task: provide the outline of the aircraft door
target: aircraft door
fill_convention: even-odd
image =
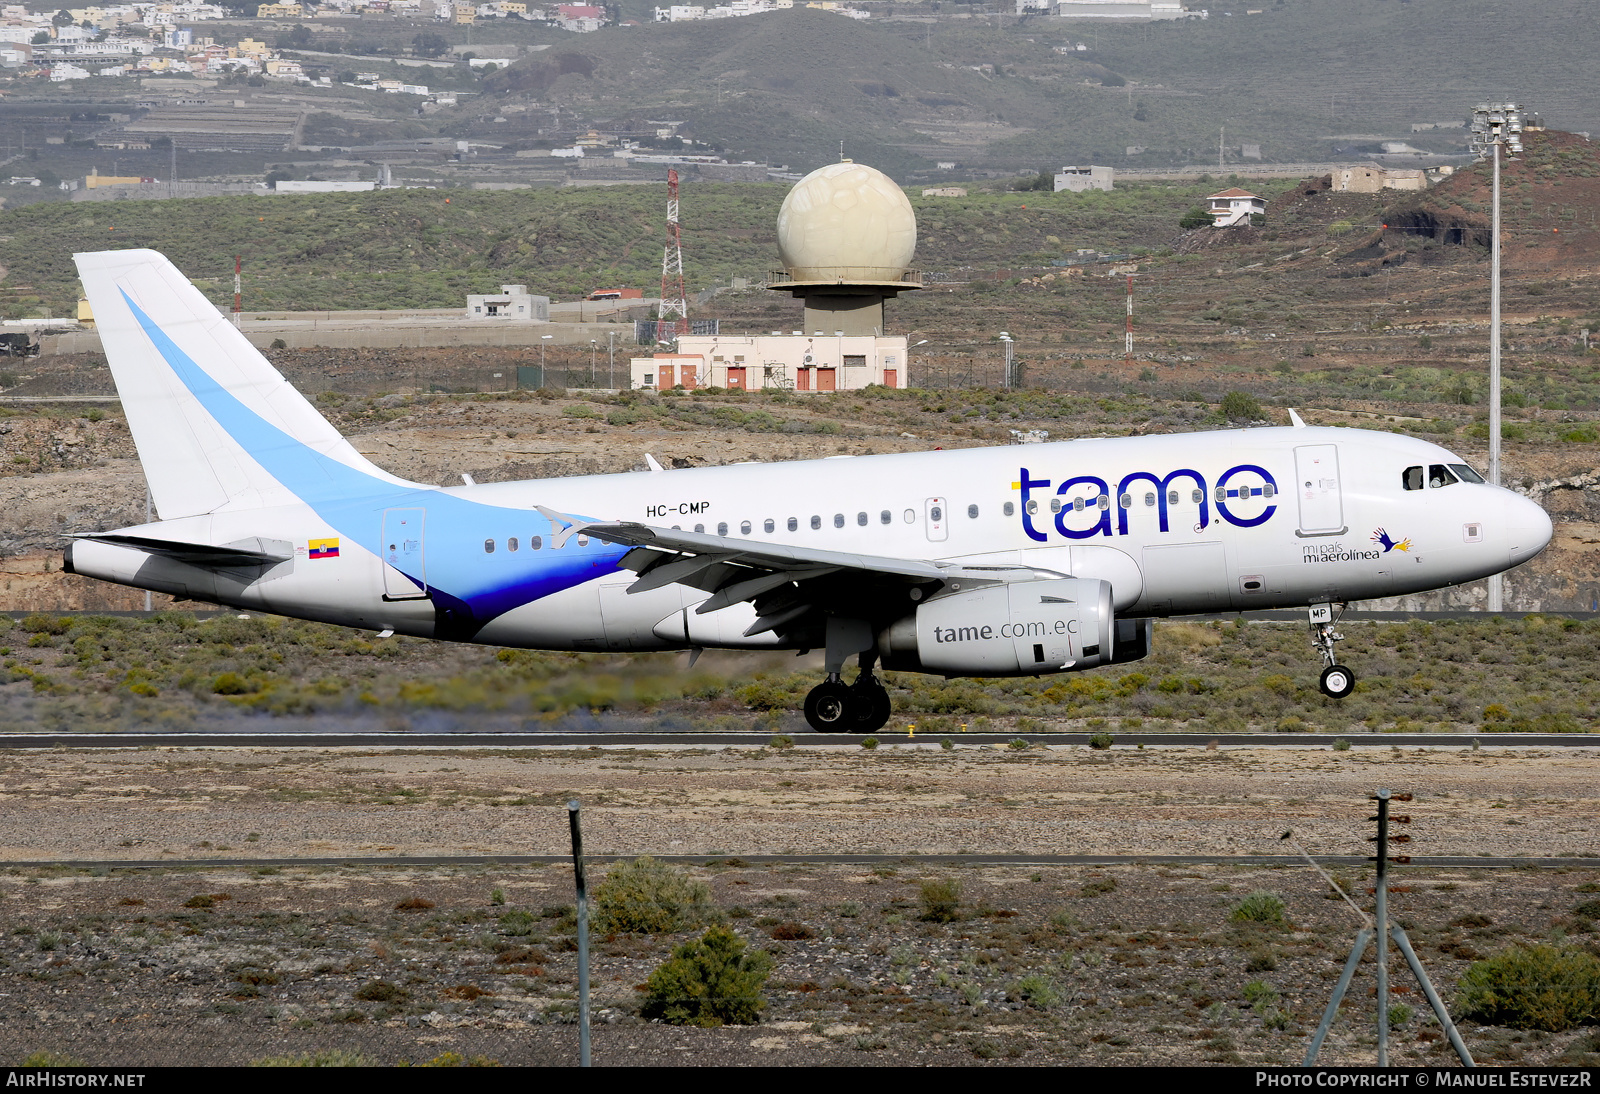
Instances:
[[[383,543],[384,599],[388,601],[428,599],[425,570],[424,541],[425,508],[396,508],[384,510]]]
[[[1299,499],[1299,535],[1304,536],[1341,534],[1347,531],[1342,514],[1342,496],[1336,445],[1310,445],[1295,448],[1296,486]]]
[[[925,502],[925,525],[927,537],[930,541],[941,542],[947,540],[949,521],[947,500],[943,498],[928,498]]]

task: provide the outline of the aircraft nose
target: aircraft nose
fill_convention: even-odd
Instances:
[[[1547,547],[1553,536],[1553,524],[1547,512],[1535,502],[1514,494],[1508,499],[1506,522],[1509,565],[1515,566],[1534,558]]]

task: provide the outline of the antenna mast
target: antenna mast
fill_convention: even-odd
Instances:
[[[676,169],[669,169],[666,236],[663,261],[656,341],[676,341],[679,335],[688,333],[687,308],[683,274],[679,212],[679,178]]]

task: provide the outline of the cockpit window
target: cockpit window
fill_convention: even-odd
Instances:
[[[1456,463],[1448,465],[1459,477],[1463,481],[1471,483],[1485,483],[1484,478],[1468,465]]]
[[[1445,464],[1435,464],[1429,466],[1429,488],[1439,488],[1457,483],[1459,480],[1456,476]]]
[[[1420,465],[1406,468],[1402,475],[1403,488],[1408,491],[1424,489],[1424,478],[1423,469]]]

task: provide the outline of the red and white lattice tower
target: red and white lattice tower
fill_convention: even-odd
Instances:
[[[663,257],[660,299],[658,314],[657,342],[675,341],[679,335],[688,334],[687,303],[684,285],[679,214],[678,172],[669,168],[666,240]]]

